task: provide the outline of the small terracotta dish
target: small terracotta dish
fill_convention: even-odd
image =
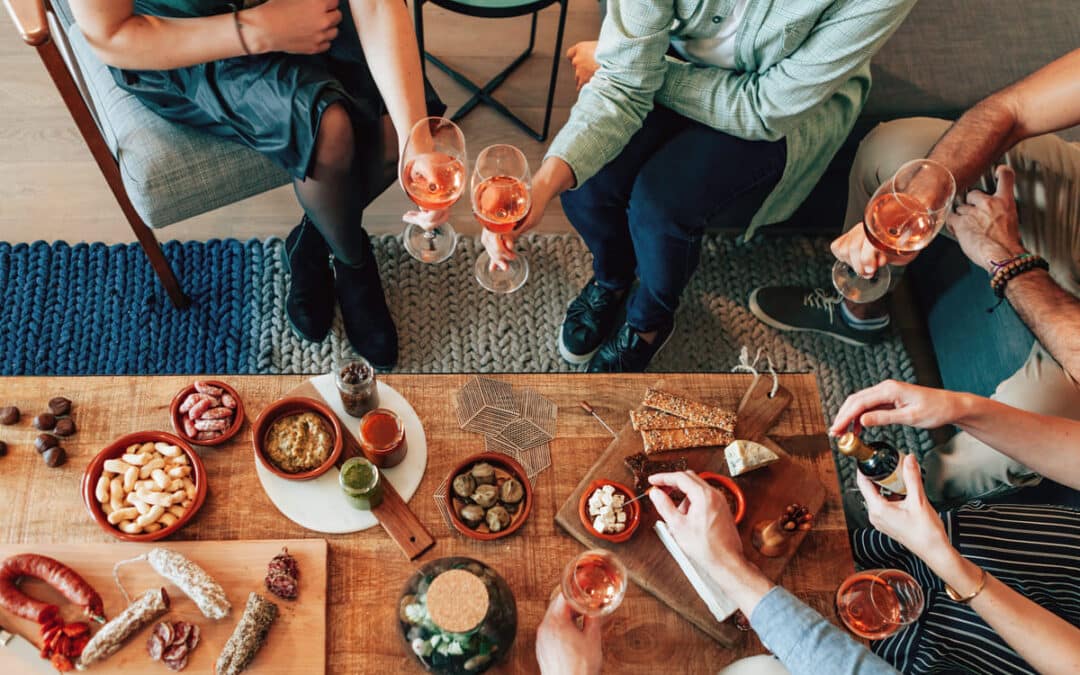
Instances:
[[[732,510],[734,521],[737,524],[741,522],[745,516],[746,504],[744,495],[742,491],[732,478],[721,474],[710,472],[703,472],[698,475],[715,488],[719,489],[725,495]]]
[[[159,431],[143,431],[129,434],[119,438],[99,452],[90,462],[84,473],[80,487],[84,503],[89,513],[102,529],[119,539],[131,542],[152,542],[169,536],[184,526],[194,516],[204,503],[207,492],[206,470],[200,457],[187,442],[170,433]],[[145,443],[163,443],[179,447],[185,453],[192,468],[191,479],[195,485],[196,495],[183,515],[171,525],[150,533],[138,534],[128,534],[109,522],[95,494],[97,483],[102,474],[106,460],[121,458],[130,446]]]
[[[301,481],[313,479],[325,473],[336,464],[342,453],[343,447],[343,437],[340,423],[336,415],[322,402],[308,397],[286,397],[273,402],[261,412],[251,427],[251,439],[257,461],[274,474],[285,479]],[[307,471],[292,473],[281,470],[265,453],[265,437],[272,424],[281,417],[307,412],[314,413],[321,417],[331,431],[333,438],[332,450],[328,458],[316,468]]]
[[[579,503],[579,517],[587,532],[594,537],[613,543],[622,543],[628,541],[633,535],[641,522],[641,500],[624,505],[627,516],[626,526],[623,531],[616,533],[601,533],[593,527],[593,520],[588,513],[588,502],[593,493],[606,485],[610,485],[615,488],[615,492],[623,495],[628,503],[636,496],[629,487],[617,482],[605,479],[598,479],[591,482],[583,493]]]
[[[174,397],[170,406],[170,420],[176,435],[190,443],[202,446],[216,446],[224,443],[234,437],[239,431],[245,419],[245,413],[242,400],[236,390],[224,382],[213,380],[204,380],[205,383],[222,389],[236,401],[236,407],[231,425],[218,437],[208,440],[196,440],[185,433],[182,421],[184,414],[179,412],[180,406],[187,397],[196,392],[194,384],[190,384],[179,391]]]
[[[469,457],[457,464],[450,473],[447,484],[447,497],[451,522],[458,531],[467,537],[482,541],[490,541],[500,539],[511,535],[521,528],[532,509],[534,497],[532,487],[525,470],[518,462],[506,455],[499,453],[481,453]],[[483,463],[490,465],[494,470],[494,484],[501,493],[502,484],[512,477],[521,484],[524,494],[519,503],[511,510],[511,506],[499,501],[493,505],[505,507],[510,514],[510,522],[502,529],[493,533],[484,521],[475,529],[467,524],[461,513],[464,508],[475,503],[456,495],[453,484],[456,477],[471,472],[474,466]]]

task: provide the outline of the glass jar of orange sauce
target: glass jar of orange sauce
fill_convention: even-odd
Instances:
[[[365,457],[379,468],[390,468],[403,461],[407,453],[407,441],[403,422],[398,415],[389,409],[378,408],[365,414],[360,420],[360,445]]]

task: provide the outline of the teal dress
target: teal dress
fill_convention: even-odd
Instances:
[[[298,180],[308,177],[321,115],[330,103],[343,102],[353,119],[360,156],[375,162],[382,157],[380,120],[386,109],[365,60],[347,1],[340,3],[343,18],[337,36],[326,53],[315,55],[276,53],[237,57],[164,71],[110,69],[118,85],[164,118],[246,145],[269,157]],[[140,14],[167,17],[200,17],[232,12],[231,4],[217,0],[136,0],[135,11]],[[440,115],[446,110],[429,84],[425,82],[429,114]]]

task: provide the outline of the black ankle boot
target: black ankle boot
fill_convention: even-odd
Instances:
[[[335,258],[334,263],[337,295],[341,310],[346,334],[352,347],[379,370],[388,370],[396,366],[398,354],[398,335],[393,319],[387,306],[375,258],[368,241],[361,264],[349,265]]]
[[[310,220],[304,215],[299,225],[292,230],[286,239],[283,253],[290,272],[290,282],[286,305],[287,316],[295,333],[303,339],[314,342],[322,341],[329,332],[333,318],[334,305],[333,276],[330,265],[330,252],[326,242]]]

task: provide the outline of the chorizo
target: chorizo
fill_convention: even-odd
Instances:
[[[30,598],[15,585],[20,577],[35,577],[57,589],[70,601],[83,607],[86,615],[98,621],[104,621],[104,611],[102,598],[78,573],[55,559],[45,556],[28,553],[9,557],[0,564],[0,605],[18,616],[44,624],[57,617],[59,610],[58,606]]]

